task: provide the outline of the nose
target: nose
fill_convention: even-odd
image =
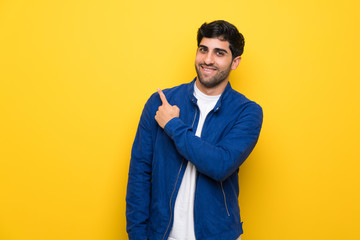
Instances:
[[[208,52],[206,55],[204,60],[205,64],[210,65],[214,64],[214,60],[213,56],[211,52]]]

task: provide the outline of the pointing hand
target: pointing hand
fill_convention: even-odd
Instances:
[[[161,89],[158,89],[158,92],[163,105],[159,106],[157,113],[156,111],[155,119],[161,128],[164,128],[167,123],[172,119],[176,117],[179,117],[180,111],[180,109],[175,105],[173,106],[169,104],[164,94]]]

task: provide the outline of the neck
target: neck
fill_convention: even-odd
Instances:
[[[221,95],[222,93],[225,89],[228,83],[228,79],[227,79],[218,85],[214,87],[210,88],[205,87],[197,78],[195,82],[196,85],[199,90],[203,93],[207,95],[212,96]]]

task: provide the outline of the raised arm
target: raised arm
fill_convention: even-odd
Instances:
[[[255,146],[259,136],[262,123],[263,114],[260,106],[253,102],[249,102],[229,132],[222,138],[220,142],[215,145],[208,142],[196,136],[189,125],[184,124],[178,117],[173,117],[164,124],[164,129],[167,134],[173,141],[179,153],[185,158],[194,164],[198,171],[217,181],[223,181],[233,173],[245,160],[249,155]],[[169,108],[159,109],[157,115],[169,115]],[[167,119],[165,116],[161,118]],[[158,121],[157,117],[154,118]]]

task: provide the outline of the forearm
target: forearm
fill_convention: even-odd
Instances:
[[[245,117],[235,125],[233,127],[218,143],[214,144],[208,142],[196,136],[190,127],[185,124],[178,118],[174,118],[168,122],[164,129],[173,141],[179,153],[186,159],[193,163],[196,167],[198,171],[217,181],[222,181],[232,174],[245,160],[250,154],[257,142],[259,136],[262,120],[262,111],[261,114],[252,113]]]
[[[133,151],[131,160],[130,164],[126,200],[126,208],[127,228],[129,239],[147,239],[147,225],[149,217],[150,201],[151,179],[151,165],[147,159],[148,159],[144,153],[145,149],[141,149],[142,147],[137,144],[137,139],[136,139],[133,146]]]
[[[128,183],[126,202],[126,207],[127,229],[128,235],[130,240],[140,240],[147,239],[147,226],[149,215],[150,192],[147,193],[148,189],[150,189],[150,183],[143,182],[133,179],[129,178]]]

